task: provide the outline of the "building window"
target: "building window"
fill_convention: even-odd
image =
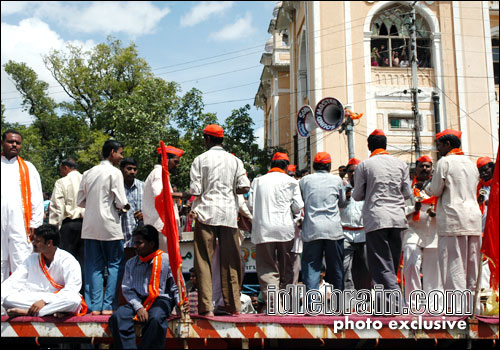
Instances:
[[[494,78],[494,84],[499,85],[500,80],[499,73],[500,75],[499,68],[499,38],[492,38],[492,48],[493,58]]]
[[[389,129],[395,131],[400,131],[413,130],[414,126],[414,121],[413,117],[408,116],[394,115],[389,115]]]
[[[409,52],[410,34],[409,30],[410,20],[410,8],[397,3],[397,5],[383,10],[375,16],[371,24],[371,31],[372,35],[371,44],[371,65],[382,67],[400,67],[407,68],[410,64],[409,59],[410,57]],[[417,14],[416,19],[417,45],[417,58],[419,67],[431,67],[431,41],[429,28],[423,18]]]

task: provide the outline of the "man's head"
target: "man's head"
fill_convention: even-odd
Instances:
[[[342,165],[338,167],[339,175],[342,179],[344,178],[347,172],[347,167],[344,165]]]
[[[60,238],[59,231],[55,225],[48,224],[44,224],[34,230],[34,234],[32,242],[34,252],[37,253],[48,254],[46,253],[52,252],[59,246]]]
[[[479,171],[480,177],[482,181],[489,181],[493,176],[495,164],[494,163],[489,157],[482,157],[477,160],[477,166]]]
[[[205,146],[207,150],[213,147],[214,146],[222,145],[223,142],[224,134],[223,128],[216,124],[211,124],[204,128],[204,138]]]
[[[72,171],[77,169],[77,164],[74,159],[70,158],[66,159],[64,159],[61,163],[59,167],[61,177],[65,177],[66,175]]]
[[[133,237],[134,247],[137,253],[141,257],[146,257],[156,251],[159,247],[159,241],[158,232],[154,226],[150,225],[144,225],[136,228],[132,233]]]
[[[436,145],[437,149],[441,156],[445,156],[453,149],[461,147],[461,141],[460,139],[463,132],[451,129],[446,129],[441,132],[436,134]]]
[[[2,151],[4,156],[9,160],[19,155],[22,145],[22,137],[19,132],[13,129],[9,129],[2,134]]]
[[[368,147],[371,153],[377,149],[384,149],[384,151],[387,147],[387,138],[385,134],[382,130],[378,129],[375,129],[369,136],[367,140],[368,142]]]
[[[355,171],[358,165],[361,161],[359,159],[353,158],[348,161],[346,173],[347,173],[349,183],[353,186],[354,186],[354,177]]]
[[[428,156],[423,156],[416,160],[416,177],[418,181],[422,182],[427,180],[430,179],[432,172],[432,159]]]
[[[120,169],[122,172],[124,178],[124,182],[130,187],[133,183],[136,177],[137,173],[137,167],[138,165],[136,160],[132,158],[128,157],[127,158],[123,158],[120,163]]]
[[[193,286],[193,287],[198,288],[198,284],[197,277],[193,266],[189,271],[190,273],[190,280]]]
[[[289,163],[289,158],[287,154],[285,153],[280,152],[276,152],[273,156],[271,162],[271,168],[279,168],[285,171],[287,170]]]
[[[313,169],[316,171],[326,171],[330,172],[331,168],[331,157],[329,153],[325,152],[318,152],[315,156],[313,162]]]
[[[287,170],[287,174],[292,177],[297,177],[297,166],[295,165],[288,165]]]
[[[104,159],[109,160],[113,165],[118,166],[123,158],[122,151],[123,153],[123,145],[119,142],[115,140],[107,140],[104,144],[102,150],[102,154]]]

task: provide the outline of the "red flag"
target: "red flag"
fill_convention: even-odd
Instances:
[[[498,288],[499,280],[499,169],[498,152],[497,155],[492,184],[491,185],[489,198],[487,215],[481,251],[488,259],[491,273],[490,282],[490,286],[496,289]]]
[[[161,140],[162,178],[163,190],[159,195],[155,197],[155,207],[164,225],[161,233],[167,237],[167,247],[172,273],[179,290],[180,300],[181,304],[188,301],[184,280],[182,276],[182,257],[180,253],[179,237],[174,208],[174,204],[171,192],[170,186],[168,166],[168,161],[165,144]]]

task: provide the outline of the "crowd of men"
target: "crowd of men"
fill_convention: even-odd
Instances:
[[[324,289],[325,281],[337,289],[370,289],[376,284],[392,290],[402,290],[397,275],[403,257],[404,296],[416,289],[475,290],[479,271],[482,224],[486,211],[494,164],[488,157],[480,158],[475,166],[461,151],[460,132],[448,129],[436,135],[437,150],[442,157],[435,166],[428,155],[417,159],[415,177],[410,181],[408,164],[387,153],[387,138],[381,130],[375,130],[368,138],[369,158],[363,161],[353,158],[340,171],[340,176],[331,174],[332,155],[320,151],[314,157],[312,174],[299,171],[290,162],[287,154],[278,152],[273,156],[269,172],[249,182],[242,160],[223,149],[224,130],[214,123],[204,129],[205,152],[196,157],[191,165],[189,193],[170,192],[175,199],[194,197],[189,215],[194,221],[194,274],[196,283],[196,313],[211,318],[218,298],[226,313],[237,316],[242,312],[241,286],[243,277],[240,229],[245,222],[256,248],[257,272],[265,304],[268,286],[284,288],[289,284],[304,283],[307,289]],[[74,159],[63,160],[59,166],[61,178],[55,183],[50,204],[49,224],[42,224],[44,210],[40,177],[35,167],[21,158],[22,136],[12,128],[2,135],[1,256],[2,306],[9,315],[49,315],[67,312],[80,314],[111,315],[110,326],[118,344],[126,348],[135,342],[133,320],[148,323],[144,334],[166,333],[168,317],[179,303],[179,293],[170,270],[162,219],[156,209],[156,198],[163,190],[161,165],[156,165],[144,182],[137,179],[137,161],[122,156],[123,145],[114,139],[106,141],[102,149],[103,161],[81,175]],[[168,172],[175,173],[184,151],[168,145]],[[161,339],[144,336],[147,346],[162,346]],[[174,205],[176,223],[180,230],[179,209]],[[189,305],[180,305],[183,312],[189,311]]]

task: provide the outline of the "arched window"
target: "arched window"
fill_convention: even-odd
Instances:
[[[410,8],[400,4],[395,4],[393,7],[386,8],[376,15],[374,17],[371,24],[371,65],[383,67],[400,67],[407,68],[410,64],[409,60],[410,26]],[[417,12],[416,19],[417,47],[417,57],[419,67],[431,67],[431,43],[429,27],[424,19]]]

